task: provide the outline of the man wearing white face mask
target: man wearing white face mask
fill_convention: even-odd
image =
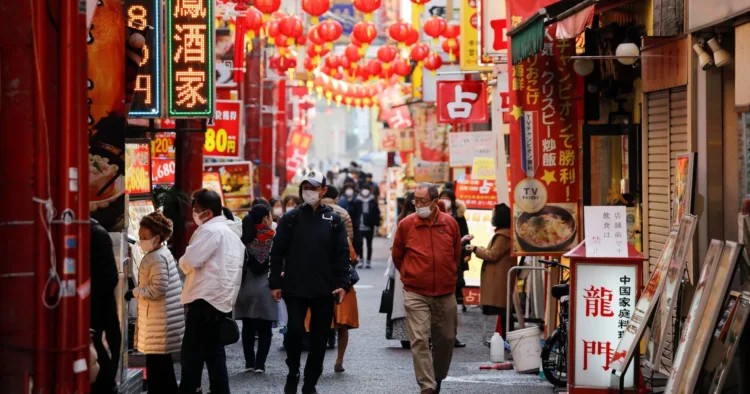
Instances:
[[[392,259],[401,276],[404,287],[404,303],[416,378],[422,394],[434,394],[440,392],[442,380],[446,378],[451,363],[454,345],[456,340],[457,316],[457,305],[454,293],[456,289],[458,262],[461,255],[461,238],[458,225],[451,215],[440,212],[437,206],[438,200],[438,191],[436,186],[430,183],[420,183],[416,189],[414,201],[416,213],[408,216],[399,222],[394,240],[392,251]],[[430,337],[433,347],[430,353]]]
[[[179,267],[186,275],[181,302],[185,305],[187,311],[185,332],[181,350],[182,376],[180,387],[180,393],[195,393],[200,384],[204,362],[207,365],[212,393],[229,394],[229,385],[224,346],[220,340],[221,327],[225,319],[232,311],[240,285],[245,249],[239,237],[229,226],[229,222],[223,213],[220,196],[215,192],[203,189],[193,194],[193,220],[199,226],[193,235],[183,257],[179,260]]]
[[[377,200],[373,196],[371,192],[370,187],[365,185],[360,189],[360,195],[354,200],[354,211],[361,214],[358,226],[358,231],[355,235],[355,250],[360,260],[357,268],[371,268],[372,249],[372,245],[375,229],[380,223],[381,216]],[[367,254],[365,259],[364,246],[366,240]]]

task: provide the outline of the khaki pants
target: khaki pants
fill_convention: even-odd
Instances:
[[[447,376],[452,358],[457,329],[457,305],[455,294],[433,297],[421,295],[404,290],[404,300],[407,326],[409,334],[416,378],[421,390],[437,388],[437,381],[443,381]],[[430,350],[430,337],[432,341],[432,354]]]

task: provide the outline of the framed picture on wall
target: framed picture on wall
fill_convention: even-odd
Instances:
[[[694,177],[694,168],[696,152],[689,152],[687,153],[678,154],[676,158],[673,200],[671,204],[671,226],[674,231],[679,227],[680,219],[686,214],[692,213],[693,209],[692,205],[693,201]]]

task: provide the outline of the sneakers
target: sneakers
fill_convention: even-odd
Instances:
[[[367,261],[365,267],[367,269],[371,269],[371,262],[369,261]]]
[[[294,374],[290,373],[287,377],[286,383],[284,389],[284,394],[297,394],[297,388],[299,383],[300,377],[300,376],[299,372],[298,372]]]
[[[244,372],[254,372],[255,370],[255,368],[252,363],[246,363],[245,367],[243,371]]]
[[[265,366],[257,366],[254,368],[254,372],[257,374],[261,374],[265,373]]]

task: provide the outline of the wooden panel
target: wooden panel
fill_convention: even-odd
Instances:
[[[743,106],[750,105],[750,78],[745,77],[750,74],[750,23],[746,23],[735,28],[735,49],[734,54],[735,58],[733,61],[735,65],[735,96],[735,106]]]
[[[689,38],[686,36],[678,36],[680,37],[658,44],[643,48],[641,60],[642,64],[642,84],[644,92],[650,92],[688,85],[688,60],[690,55]]]

